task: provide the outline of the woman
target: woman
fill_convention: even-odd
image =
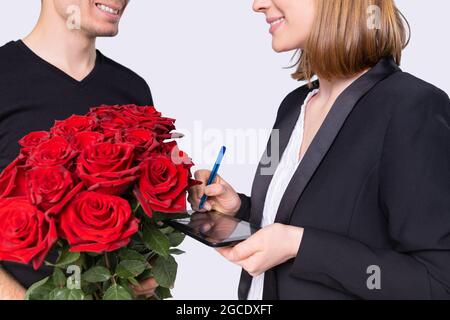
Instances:
[[[400,70],[401,53],[407,42],[406,29],[393,0],[254,0],[254,10],[265,14],[273,37],[273,49],[278,52],[301,49],[301,56],[294,79],[310,81],[315,74],[319,79],[290,93],[281,104],[274,127],[280,136],[272,135],[267,151],[278,147],[282,157],[274,172],[267,174],[267,166],[262,161],[256,174],[251,197],[239,194],[221,177],[209,187],[197,186],[191,190],[189,200],[194,208],[198,208],[199,199],[204,193],[210,197],[204,208],[236,216],[263,228],[248,239],[235,247],[218,250],[224,257],[244,268],[238,292],[241,299],[450,299],[450,101],[447,94],[435,87]],[[206,183],[209,171],[196,172],[196,178]]]

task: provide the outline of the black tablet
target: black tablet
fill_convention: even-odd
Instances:
[[[259,228],[252,226],[248,222],[240,220],[234,217],[213,211],[207,212],[194,212],[187,218],[172,220],[165,220],[166,224],[211,247],[226,247],[233,246],[240,242],[245,240],[255,233]]]

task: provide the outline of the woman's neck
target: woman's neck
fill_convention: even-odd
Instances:
[[[347,88],[356,80],[371,69],[366,69],[353,76],[344,78],[340,78],[326,79],[319,77],[320,89],[318,93],[315,98],[320,101],[319,105],[328,105],[336,100],[341,93]]]

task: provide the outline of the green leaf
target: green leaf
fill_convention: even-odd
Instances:
[[[31,285],[27,291],[25,296],[25,300],[46,300],[48,296],[48,295],[53,288],[50,288],[50,283],[48,283],[50,278],[51,277],[47,277],[35,283],[32,286]]]
[[[116,269],[116,275],[121,278],[127,279],[132,278],[134,278],[138,276],[146,269],[146,265],[144,262],[137,260],[125,260],[120,262]]]
[[[133,285],[137,286],[139,285],[139,281],[138,281],[134,278],[129,278],[128,281]]]
[[[81,288],[83,292],[87,295],[92,295],[99,289],[96,285],[92,283],[88,283],[87,281],[82,281],[82,283]]]
[[[142,281],[150,278],[153,277],[153,272],[151,268],[150,269],[146,269],[137,279],[138,281]]]
[[[173,248],[175,249],[170,249],[170,254],[175,255],[180,255],[185,253],[185,251],[179,249]]]
[[[145,263],[146,262],[146,257],[134,250],[128,249],[124,249],[119,252],[119,256],[121,260],[136,260],[141,261]]]
[[[111,278],[111,274],[109,270],[105,267],[101,266],[97,266],[88,270],[82,275],[82,279],[87,282],[92,283],[97,283],[106,281],[110,279]]]
[[[167,213],[157,212],[153,212],[152,216],[152,220],[157,221],[171,220],[182,219],[190,217],[190,214],[186,213],[187,212],[179,213]]]
[[[105,293],[103,297],[103,300],[132,300],[132,297],[128,291],[123,287],[119,285],[115,284],[113,284]]]
[[[158,257],[155,262],[152,269],[154,277],[160,286],[168,288],[172,287],[175,281],[178,266],[175,260],[172,256],[167,257],[169,258]]]
[[[51,300],[62,300],[66,301],[73,300],[85,300],[85,295],[82,290],[77,289],[71,290],[67,288],[59,288],[55,289],[50,293],[49,298]]]
[[[166,234],[166,235],[171,233],[175,231],[175,229],[169,226],[163,228],[161,228],[160,231],[165,234]]]
[[[62,288],[66,286],[67,282],[66,276],[65,275],[63,271],[59,268],[54,268],[54,272],[52,276],[52,279],[55,287]]]
[[[163,300],[168,299],[173,297],[171,293],[170,289],[159,286],[155,291],[155,295],[158,300]]]
[[[126,290],[127,290],[129,294],[133,297],[133,290],[131,289],[129,280],[120,278],[119,279],[118,277],[117,284],[121,286]]]
[[[160,255],[168,258],[170,245],[169,240],[166,235],[165,235],[156,227],[150,224],[144,225],[143,241],[147,247],[149,249]]]
[[[185,234],[179,232],[175,232],[168,235],[168,237],[170,242],[170,246],[172,247],[176,247],[180,245],[184,240],[185,238]]]
[[[55,267],[62,267],[62,268],[66,267],[71,264],[75,263],[80,257],[80,253],[78,252],[71,252],[70,253],[69,248],[64,248],[59,257],[55,265]]]

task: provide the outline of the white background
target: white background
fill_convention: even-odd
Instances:
[[[181,146],[194,158],[198,168],[210,168],[221,145],[226,143],[229,150],[227,156],[230,160],[253,149],[249,145],[243,146],[242,141],[217,139],[215,135],[225,136],[229,129],[262,129],[258,145],[263,146],[279,105],[284,96],[301,84],[290,79],[290,71],[282,68],[289,65],[291,54],[277,54],[272,51],[270,36],[263,16],[252,12],[251,1],[183,0],[132,0],[121,23],[121,31],[116,39],[99,39],[98,47],[104,54],[134,70],[146,79],[151,87],[156,105],[164,114],[178,119],[177,125],[188,135]],[[412,27],[412,40],[404,55],[402,69],[439,87],[449,94],[450,88],[448,58],[450,54],[448,40],[450,5],[449,0],[397,0],[397,4],[409,20]],[[188,253],[179,257],[179,272],[174,293],[175,299],[236,299],[240,269],[230,264],[211,249],[187,238],[181,248]],[[0,13],[0,44],[23,38],[32,28],[39,14],[40,0],[3,1]],[[249,194],[256,164],[250,159],[241,165],[228,160],[219,172],[233,184],[238,191]],[[198,139],[194,132],[195,123],[203,127],[203,139]],[[253,158],[258,157],[261,150],[252,153]],[[206,129],[218,129],[217,133]]]

